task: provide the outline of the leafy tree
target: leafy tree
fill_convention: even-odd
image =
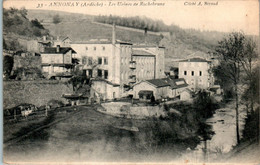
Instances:
[[[27,10],[24,8],[19,9],[13,8],[9,8],[11,9],[3,9],[3,30],[5,34],[12,33],[18,35],[20,35],[30,37],[39,37],[43,35],[48,35],[49,33],[49,31],[45,29],[44,28],[42,24],[36,19],[35,19],[31,21],[27,18]]]
[[[80,66],[76,66],[73,71],[72,74],[73,75],[71,79],[69,81],[70,85],[71,83],[72,85],[74,93],[76,91],[80,88],[85,85],[90,85],[90,79],[84,75],[82,69],[81,70]]]
[[[55,24],[59,24],[61,21],[61,19],[59,15],[57,14],[53,16],[53,23]]]
[[[33,19],[35,20],[31,20],[32,25],[40,29],[44,29],[43,25],[37,20],[39,19]]]
[[[206,119],[212,116],[216,108],[216,104],[214,104],[210,96],[209,92],[207,92],[204,90],[199,90],[197,94],[195,99],[194,100],[193,104],[196,112],[197,118]]]

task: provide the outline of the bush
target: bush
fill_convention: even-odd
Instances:
[[[64,106],[64,103],[62,101],[53,99],[51,100],[46,104],[49,106],[51,107],[49,108],[55,108],[53,109],[58,108]]]
[[[53,23],[56,24],[60,23],[61,21],[61,19],[59,15],[58,14],[54,16],[53,17]]]

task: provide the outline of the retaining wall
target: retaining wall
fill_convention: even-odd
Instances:
[[[64,94],[72,93],[73,92],[72,87],[72,85],[57,81],[53,81],[41,80],[39,81],[4,81],[3,84],[3,107],[4,109],[9,108],[11,108],[18,105],[19,104],[24,103],[28,103],[33,104],[37,106],[46,105],[47,102],[52,99],[59,100],[63,102],[63,103],[67,103],[65,99],[61,97]]]

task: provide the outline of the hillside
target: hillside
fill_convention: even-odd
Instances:
[[[49,31],[46,29],[44,27],[37,19],[30,19],[30,21],[27,17],[28,12],[25,8],[19,9],[12,8],[8,9],[3,9],[3,49],[8,50],[13,50],[17,51],[18,50],[22,50],[26,49],[26,41],[33,39],[35,39],[44,35],[49,35]]]
[[[33,10],[28,10],[28,19],[38,19],[43,24],[45,28],[49,30],[50,34],[54,36],[66,36],[70,37],[74,41],[80,41],[92,39],[102,38],[111,39],[112,27],[108,24],[102,24],[95,22],[95,16],[62,12],[57,11]],[[174,25],[168,27],[170,36],[163,37],[163,35],[156,35],[149,31],[147,37],[146,41],[149,43],[158,44],[166,47],[166,68],[168,69],[172,65],[172,60],[177,59],[184,58],[192,54],[200,55],[204,56],[213,50],[215,45],[217,44],[217,41],[223,37],[223,33],[215,32],[201,32],[197,30],[191,29],[182,29],[179,27]],[[116,36],[118,40],[129,41],[135,43],[144,43],[145,40],[144,35],[144,31],[140,30],[140,28],[135,30],[131,30],[124,28],[117,27]],[[55,15],[59,15],[61,22],[55,25],[52,20]],[[163,25],[163,27],[167,25]]]

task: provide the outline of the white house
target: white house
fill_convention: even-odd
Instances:
[[[213,74],[211,70],[211,61],[206,60],[201,58],[196,57],[188,59],[179,61],[179,78],[184,78],[189,85],[189,88],[194,91],[194,90],[199,89],[208,89],[214,85],[214,79]]]

